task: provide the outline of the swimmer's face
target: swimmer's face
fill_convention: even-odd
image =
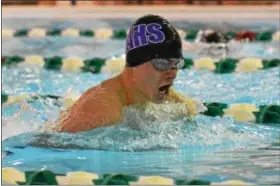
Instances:
[[[156,70],[150,62],[147,62],[135,68],[134,73],[135,78],[138,85],[138,86],[146,98],[147,97],[151,102],[158,103],[162,103],[167,97],[168,96],[170,87],[172,86],[175,79],[177,75],[177,70],[172,68],[169,69],[164,71],[160,71]]]

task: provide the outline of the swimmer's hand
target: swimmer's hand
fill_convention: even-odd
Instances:
[[[203,105],[203,103],[198,100],[187,98],[182,95],[171,88],[169,91],[169,95],[167,100],[170,101],[178,103],[184,103],[186,105],[187,111],[189,116],[194,116],[202,112],[206,111],[207,108]]]

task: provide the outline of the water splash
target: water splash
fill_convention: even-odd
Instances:
[[[264,132],[264,130],[256,130],[255,126],[244,124],[235,124],[233,118],[214,118],[203,116],[197,116],[194,121],[187,117],[175,117],[174,113],[178,113],[178,105],[166,105],[161,109],[170,110],[170,113],[160,111],[154,108],[154,112],[142,113],[138,110],[130,108],[125,112],[126,118],[123,123],[118,125],[104,128],[98,128],[88,132],[74,134],[66,133],[58,133],[39,130],[34,128],[33,132],[9,138],[3,142],[9,146],[28,146],[28,145],[46,148],[79,149],[93,149],[115,151],[137,151],[163,149],[175,149],[186,148],[191,146],[195,147],[208,146],[216,146],[216,148],[224,148],[243,147],[251,145],[256,145],[269,142],[272,140],[270,131]],[[12,124],[8,127],[4,125],[4,131],[6,131],[11,127],[15,127],[12,120],[9,120]],[[31,132],[27,126],[24,130],[20,129],[21,132]]]
[[[23,171],[28,170],[37,170],[44,168],[60,173],[71,171],[83,170],[100,174],[111,172],[118,173],[126,173],[136,175],[159,175],[177,178],[185,177],[206,179],[212,181],[219,181],[223,179],[211,176],[215,174],[234,179],[248,180],[252,182],[261,182],[269,177],[258,178],[257,174],[264,171],[266,167],[273,168],[272,172],[279,170],[276,158],[278,150],[265,151],[256,148],[273,148],[269,144],[279,141],[280,128],[271,126],[250,124],[235,121],[229,117],[211,117],[199,115],[192,121],[187,116],[175,119],[172,114],[178,112],[178,105],[167,105],[163,110],[170,110],[170,114],[153,112],[140,114],[133,120],[126,120],[118,125],[104,128],[98,128],[91,131],[75,134],[38,131],[28,120],[19,119],[23,127],[18,127],[18,122],[7,118],[7,124],[3,125],[4,134],[13,135],[3,140],[2,147],[3,154],[3,166],[15,167]],[[129,109],[126,113],[128,118],[140,111]],[[18,133],[9,133],[8,130],[15,131],[12,127],[19,128]],[[275,183],[277,179],[270,177],[270,182]],[[29,115],[33,112],[28,109],[24,111]],[[250,164],[254,164],[254,169],[249,168]],[[263,163],[258,163],[261,158]],[[160,118],[164,114],[164,120]]]

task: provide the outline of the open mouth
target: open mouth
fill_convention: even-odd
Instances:
[[[166,85],[164,85],[160,87],[159,86],[159,90],[158,88],[160,94],[168,94],[169,90],[172,85],[170,84]]]

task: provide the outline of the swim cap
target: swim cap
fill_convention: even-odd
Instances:
[[[227,35],[221,32],[216,31],[212,30],[206,30],[204,31],[202,30],[198,32],[197,40],[195,40],[199,42],[212,43],[228,43],[230,39]]]
[[[183,58],[182,51],[182,44],[180,36],[176,30],[170,24],[167,20],[157,15],[145,15],[136,20],[136,21],[131,27],[127,36],[126,43],[126,67],[134,67],[142,64],[150,60],[157,58],[162,58],[166,59],[171,58]]]

